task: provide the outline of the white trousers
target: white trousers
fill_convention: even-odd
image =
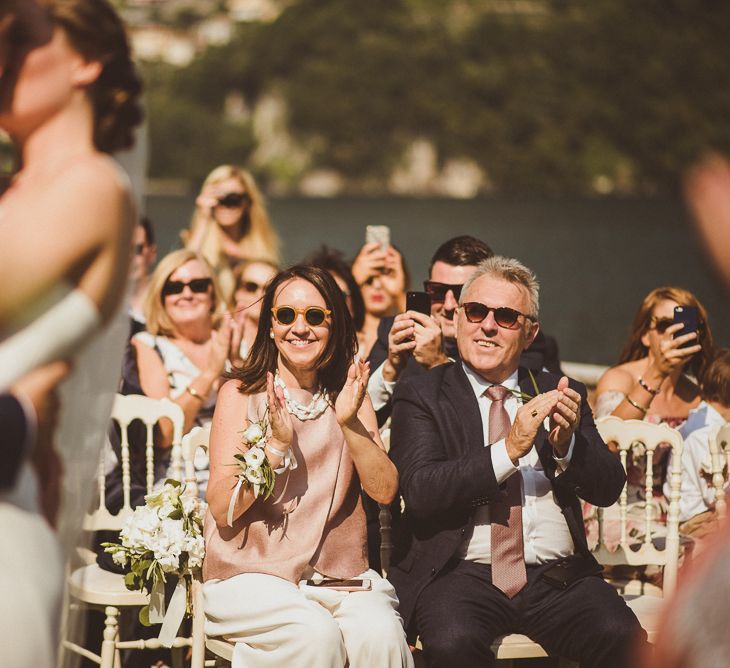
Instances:
[[[242,574],[226,580],[208,581],[203,587],[207,635],[223,637],[236,644],[231,668],[279,668],[283,667],[342,668],[347,664],[351,668],[413,668],[413,660],[406,640],[401,618],[396,609],[398,602],[393,586],[372,569],[357,577],[371,579],[371,591],[345,592],[293,583],[277,577],[263,574]]]
[[[64,574],[64,561],[61,549],[55,534],[40,515],[4,501],[0,501],[0,615],[0,666],[10,668],[53,668],[56,660]]]

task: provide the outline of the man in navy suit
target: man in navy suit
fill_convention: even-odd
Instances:
[[[406,514],[396,528],[396,547],[389,576],[397,591],[406,628],[420,635],[428,666],[489,666],[495,660],[489,646],[499,635],[516,632],[530,636],[552,654],[564,656],[594,668],[625,666],[633,639],[645,642],[645,633],[621,597],[600,576],[601,569],[588,550],[578,496],[597,506],[609,506],[619,497],[625,478],[623,468],[598,435],[582,384],[551,373],[520,368],[520,356],[538,334],[538,286],[533,273],[517,261],[496,256],[482,262],[463,287],[455,321],[460,360],[399,383],[395,390],[390,453],[399,473]]]

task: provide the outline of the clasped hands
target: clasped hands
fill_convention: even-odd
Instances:
[[[432,317],[410,310],[396,316],[388,337],[388,355],[383,371],[384,379],[391,382],[395,381],[407,364],[408,356],[412,355],[419,364],[427,369],[449,361],[442,349],[442,333],[440,327]]]
[[[549,417],[549,429],[548,439],[557,457],[565,457],[573,435],[579,426],[581,410],[581,395],[568,386],[568,378],[564,375],[560,380],[556,389],[539,394],[519,408],[505,442],[507,453],[514,464],[531,449],[538,431],[545,419]]]

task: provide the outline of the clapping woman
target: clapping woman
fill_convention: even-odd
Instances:
[[[220,391],[210,439],[211,475],[208,491],[209,510],[205,523],[206,548],[204,596],[208,635],[223,636],[236,643],[233,668],[296,665],[363,668],[412,665],[392,586],[367,566],[365,520],[360,498],[361,488],[382,504],[393,500],[398,486],[397,472],[383,448],[367,392],[368,364],[354,358],[356,336],[343,294],[327,271],[300,265],[278,274],[266,288],[256,341],[244,365]],[[252,424],[263,428],[264,438],[255,442],[276,474],[271,496],[238,476],[235,454],[247,452],[252,441],[245,439]],[[353,593],[315,583],[332,578],[361,580]]]
[[[277,265],[279,261],[279,240],[267,213],[263,197],[250,173],[242,168],[232,165],[221,165],[213,170],[207,177],[196,200],[196,209],[189,229],[182,233],[186,248],[200,253],[213,268],[226,302],[232,302],[234,287],[233,269],[243,261],[262,260]]]

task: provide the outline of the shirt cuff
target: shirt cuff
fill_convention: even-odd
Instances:
[[[575,440],[575,434],[573,434],[570,442],[568,450],[565,456],[561,458],[556,456],[553,449],[553,458],[557,465],[556,475],[565,471],[570,463],[572,457]]]
[[[395,381],[386,381],[383,376],[384,362],[371,375],[368,384],[368,391],[374,410],[378,411],[390,403],[394,391]]]
[[[492,464],[496,479],[498,484],[502,484],[508,477],[518,471],[519,467],[515,466],[509,457],[506,451],[506,443],[504,438],[492,444],[490,449]]]

